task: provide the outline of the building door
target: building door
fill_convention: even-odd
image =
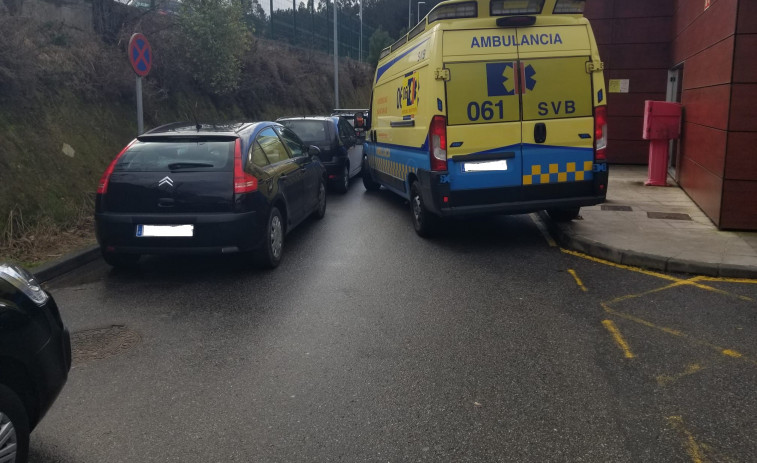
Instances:
[[[666,101],[671,102],[681,103],[682,93],[683,69],[683,64],[682,64],[668,71],[668,79],[666,97]],[[671,177],[676,181],[678,181],[681,146],[681,139],[684,135],[683,129],[681,133],[681,138],[669,141],[668,162],[668,171]]]

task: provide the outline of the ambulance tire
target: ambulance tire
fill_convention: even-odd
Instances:
[[[362,174],[363,185],[367,191],[378,191],[381,185],[373,180],[367,160],[365,156],[361,170]]]
[[[552,220],[556,222],[569,222],[577,218],[580,211],[580,207],[569,207],[571,208],[566,208],[548,209],[547,212]]]
[[[420,236],[426,238],[431,237],[437,229],[439,218],[428,210],[424,205],[422,196],[417,181],[414,181],[411,186],[410,203],[410,209],[413,223],[416,233]]]

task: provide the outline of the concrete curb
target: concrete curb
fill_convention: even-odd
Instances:
[[[54,261],[45,264],[33,270],[32,272],[40,283],[43,283],[60,276],[88,263],[93,261],[100,257],[100,247],[94,244],[93,246],[68,254]]]
[[[553,238],[560,246],[598,258],[620,264],[674,273],[684,273],[717,277],[757,279],[757,269],[752,267],[733,264],[701,262],[649,254],[631,250],[620,249],[582,236],[575,236],[564,230],[556,223],[552,221],[546,213],[540,211],[539,215]]]

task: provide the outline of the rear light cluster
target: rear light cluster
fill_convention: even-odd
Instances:
[[[595,160],[606,160],[607,134],[607,106],[597,106],[594,111],[595,127]]]
[[[446,135],[446,117],[444,116],[437,115],[433,117],[429,130],[429,151],[432,171],[447,171]]]
[[[97,194],[103,194],[107,193],[108,186],[110,177],[120,157],[138,140],[134,139],[129,144],[125,146],[122,150],[114,159],[110,164],[104,173],[99,182],[97,190]]]
[[[242,165],[241,148],[241,140],[237,139],[235,143],[234,164],[234,193],[236,194],[253,192],[257,191],[258,187],[257,178],[247,172],[245,172]]]

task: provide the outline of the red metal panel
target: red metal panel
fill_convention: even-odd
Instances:
[[[757,83],[752,84],[734,84],[732,87],[732,95],[730,113],[730,120],[729,129],[733,131],[743,131],[748,132],[757,130]]]
[[[595,36],[595,39],[600,47],[600,55],[604,60],[604,56],[602,53],[602,45],[612,43],[613,27],[613,21],[610,19],[598,19],[596,20],[591,20],[590,23]]]
[[[608,144],[615,140],[641,140],[641,136],[643,127],[643,113],[633,117],[608,117],[608,129],[609,139]]]
[[[668,69],[670,60],[670,47],[666,44],[649,43],[645,44],[616,44],[605,46],[610,52],[608,60],[603,59],[608,65],[609,69],[615,70],[620,69]]]
[[[629,79],[631,95],[638,93],[641,100],[650,99],[664,99],[667,89],[667,82],[668,72],[666,68],[661,69],[625,70],[605,70],[605,77],[608,79]],[[611,94],[609,95],[625,96],[630,94]],[[647,94],[662,94],[662,98],[656,95],[652,96]],[[641,104],[643,110],[643,100]]]
[[[613,14],[614,0],[587,0],[585,5],[584,16],[591,20],[602,18],[612,18]]]
[[[629,93],[627,94],[613,93],[608,95],[608,116],[643,116],[644,112],[644,104],[645,100],[665,100],[665,93]],[[631,80],[630,86],[633,91],[636,81]]]
[[[737,35],[736,40],[734,62],[734,70],[733,81],[741,83],[757,83],[757,60],[754,56],[757,45],[757,34],[750,34],[748,35]],[[753,3],[757,6],[757,0]],[[757,15],[757,9],[754,14]]]
[[[608,162],[615,164],[629,164],[646,165],[648,161],[649,143],[641,140],[616,140],[610,139],[607,150]],[[611,126],[608,130],[612,130]]]
[[[757,181],[747,181],[727,180],[723,186],[723,205],[721,216],[720,229],[757,230],[757,201],[753,201],[757,196]]]
[[[684,125],[684,135],[681,141],[682,151],[686,157],[690,159],[717,176],[723,177],[724,171],[725,155],[728,137],[727,131],[690,123]]]
[[[703,14],[697,17],[690,26],[681,31],[674,43],[673,56],[674,63],[679,63],[734,34],[736,26],[736,12],[737,0],[718,0]]]
[[[734,36],[732,36],[710,47],[686,60],[684,67],[684,88],[687,89],[730,83],[731,79],[733,64],[733,58]]]
[[[613,43],[664,43],[667,47],[672,39],[672,17],[668,16],[656,17],[632,18],[615,19],[613,22]]]
[[[737,29],[737,33],[743,34],[748,33],[757,33],[757,1],[751,0],[743,0],[739,2]]]
[[[706,87],[697,89],[685,90],[682,95],[682,102],[684,106],[684,121],[720,129],[726,130],[728,126],[730,91],[730,85],[720,85],[718,86]],[[684,70],[684,81],[686,78],[686,74]]]
[[[618,18],[649,17],[660,16],[672,16],[674,8],[673,0],[635,0],[633,1],[622,1],[616,2],[614,10],[614,16]]]
[[[727,179],[740,180],[757,180],[757,130],[750,132],[729,132],[728,139],[725,175]]]
[[[723,179],[710,172],[684,155],[679,166],[679,182],[685,191],[714,223],[719,226],[722,194],[722,187]]]

